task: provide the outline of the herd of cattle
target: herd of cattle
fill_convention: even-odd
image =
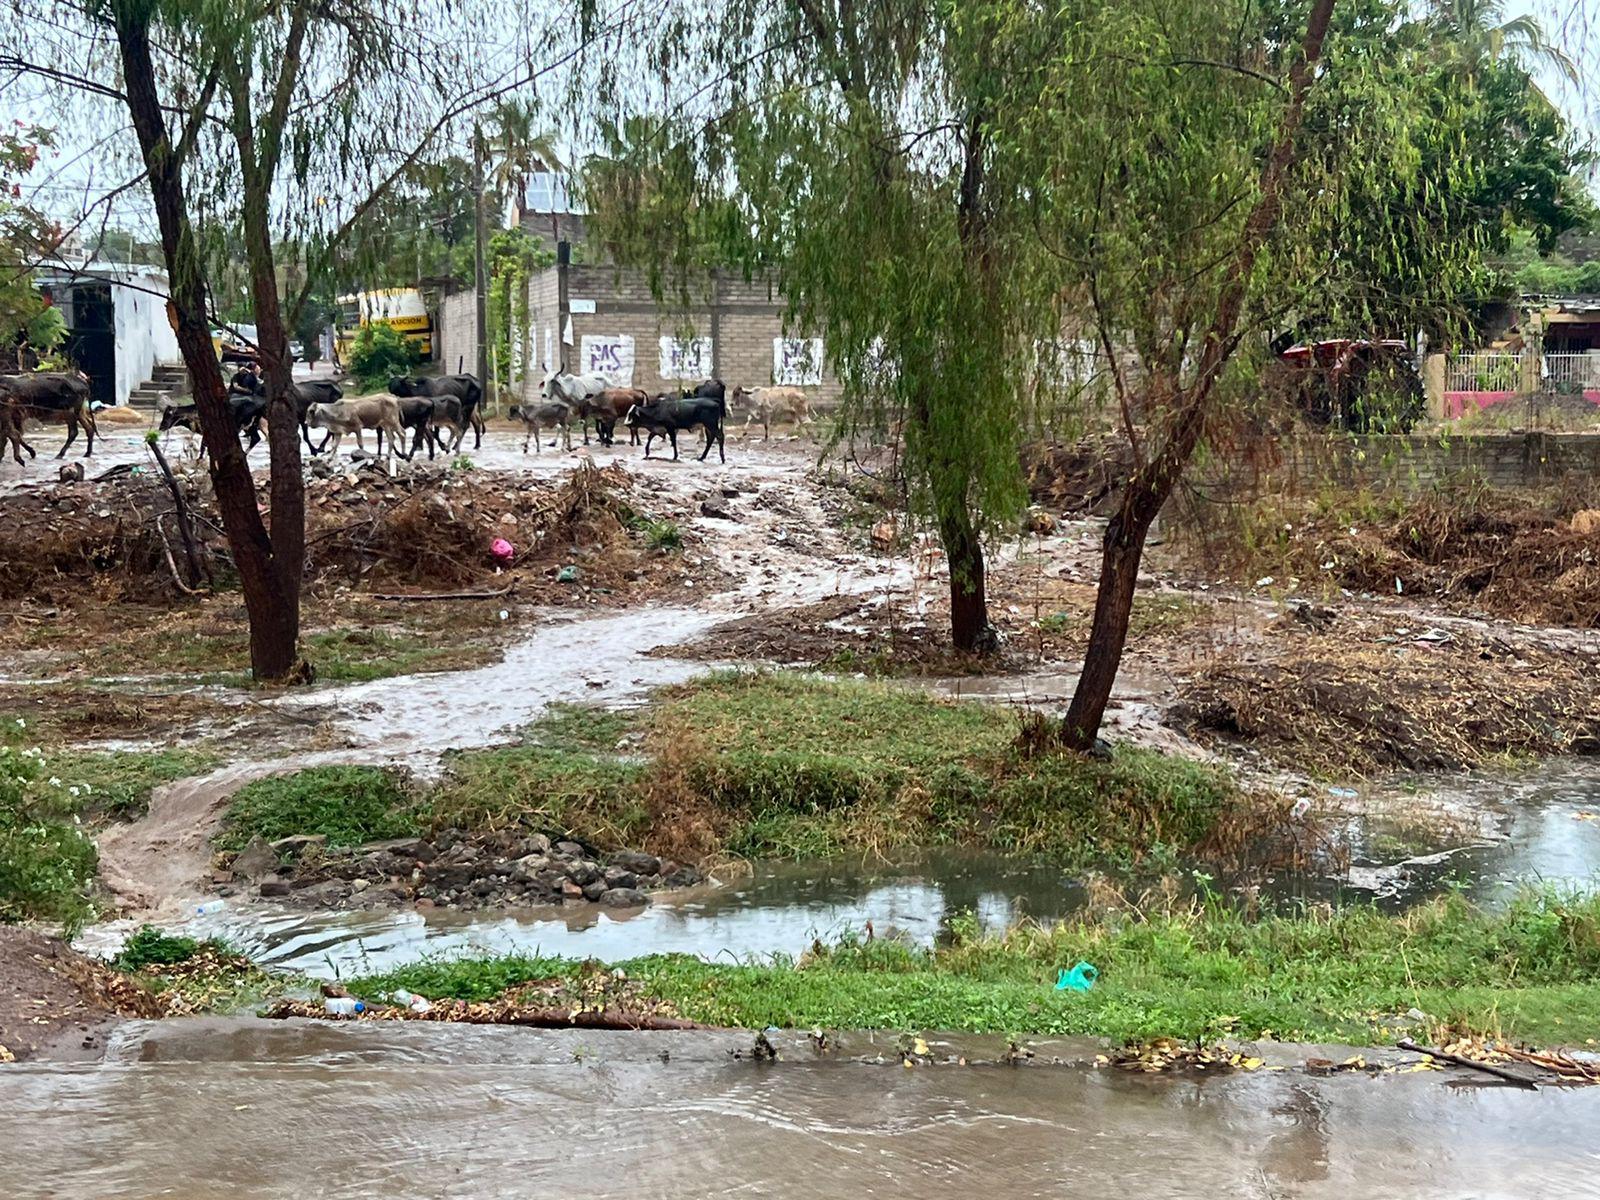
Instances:
[[[388,434],[390,452],[409,460],[426,445],[428,456],[458,451],[469,427],[474,432],[474,449],[481,448],[483,388],[474,375],[461,374],[432,377],[400,377],[389,380],[389,394],[344,399],[341,387],[329,381],[296,382],[290,386],[301,434],[313,456],[332,446],[335,455],[345,434],[353,434],[364,452],[363,432],[375,431],[380,457]],[[699,460],[704,461],[714,441],[724,462],[729,396],[722,380],[708,380],[677,395],[650,395],[642,389],[612,387],[604,376],[555,373],[542,382],[540,401],[511,406],[510,416],[525,426],[524,454],[546,429],[560,431],[566,448],[571,449],[571,424],[578,421],[587,445],[591,426],[602,445],[611,446],[619,419],[628,427],[634,445],[644,429],[646,459],[656,436],[665,438],[678,458],[677,434],[701,429],[706,441]],[[64,457],[82,427],[86,435],[85,457],[91,456],[97,431],[87,379],[79,372],[0,376],[0,431],[18,465],[36,452],[22,437],[25,419],[67,425],[67,437],[57,457]],[[732,404],[746,413],[745,432],[758,419],[769,438],[772,418],[786,418],[801,426],[810,422],[808,397],[798,387],[734,388]],[[263,384],[250,375],[248,386],[231,386],[226,400],[236,433],[247,439],[246,453],[259,442],[268,407]],[[159,430],[181,427],[200,432],[198,407],[193,402],[163,407]],[[312,429],[325,432],[320,445],[312,445]]]

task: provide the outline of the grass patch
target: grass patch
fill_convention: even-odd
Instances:
[[[1222,1036],[1383,1044],[1397,1036],[1397,1015],[1415,1006],[1451,1027],[1540,1043],[1579,1043],[1600,1033],[1600,902],[1542,892],[1524,894],[1503,911],[1487,912],[1451,896],[1396,916],[1367,907],[1266,917],[1254,923],[1217,905],[1144,919],[1086,919],[1049,928],[1021,927],[1001,937],[980,936],[971,917],[956,920],[946,944],[925,951],[893,941],[848,939],[801,959],[730,965],[677,956],[655,956],[619,964],[650,998],[666,1001],[685,1017],[721,1025],[964,1031],[1008,1034],[1089,1035],[1128,1041],[1163,1036],[1202,1040]],[[353,984],[359,995],[404,987],[435,998],[487,999],[528,980],[574,975],[582,965],[572,960],[516,958],[431,960]],[[1100,967],[1099,982],[1088,994],[1054,992],[1056,973],[1082,958]]]
[[[587,837],[603,847],[645,844],[676,858],[700,858],[725,851],[750,856],[813,857],[851,850],[882,851],[960,842],[1080,861],[1172,861],[1247,807],[1229,778],[1213,768],[1147,751],[1123,748],[1107,763],[1068,754],[1025,755],[1016,748],[1018,717],[1005,706],[947,701],[905,688],[784,673],[728,672],[663,690],[644,713],[619,715],[572,708],[557,710],[531,733],[538,744],[460,754],[431,804],[434,822],[467,830],[523,827]],[[644,762],[623,761],[604,751],[633,728],[643,732]]]
[[[360,682],[428,671],[464,669],[490,662],[496,653],[492,648],[470,643],[427,645],[411,632],[403,635],[368,629],[334,629],[311,634],[304,639],[304,649],[321,682]]]
[[[292,774],[256,780],[244,786],[233,796],[214,844],[221,850],[239,850],[256,835],[269,841],[296,834],[325,834],[331,847],[350,846],[370,841],[415,834],[419,828],[419,802],[402,775],[394,771],[371,767],[335,766],[305,769]]]
[[[85,815],[103,816],[119,820],[131,820],[143,815],[147,808],[152,790],[160,784],[202,773],[215,765],[218,757],[214,752],[177,748],[166,748],[148,751],[86,752],[56,751],[54,757],[56,773],[85,789]]]
[[[201,940],[166,933],[148,924],[135,932],[112,965],[117,969],[135,976],[139,982],[163,998],[170,1014],[204,1012],[233,1012],[262,999],[271,978],[226,942],[216,938]]]

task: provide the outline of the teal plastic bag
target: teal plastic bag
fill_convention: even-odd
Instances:
[[[1055,990],[1068,990],[1080,992],[1089,992],[1098,977],[1098,969],[1086,961],[1080,961],[1069,971],[1063,968],[1055,985]]]

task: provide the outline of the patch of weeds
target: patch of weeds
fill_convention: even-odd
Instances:
[[[844,938],[803,957],[731,965],[675,955],[652,956],[618,964],[647,997],[665,1002],[688,1019],[747,1028],[954,1030],[997,1034],[1086,1035],[1129,1041],[1161,1037],[1208,1040],[1220,1036],[1385,1044],[1401,1034],[1406,1010],[1419,1006],[1440,1025],[1527,1041],[1570,1043],[1600,1033],[1600,898],[1525,892],[1503,910],[1486,911],[1450,896],[1395,916],[1367,906],[1272,915],[1251,922],[1233,910],[1209,904],[1141,916],[1085,917],[1046,928],[1027,924],[1000,935],[982,935],[973,920],[952,920],[949,941],[926,950],[890,939]],[[543,958],[429,960],[353,986],[361,993],[403,987],[434,997],[486,1000],[527,981],[572,975],[581,964]],[[1083,994],[1054,991],[1056,973],[1081,959],[1100,968],[1095,989]]]
[[[1071,861],[1170,862],[1222,827],[1250,828],[1239,816],[1257,811],[1224,773],[1208,766],[1149,751],[1122,749],[1107,763],[1065,753],[1025,756],[1017,749],[1018,717],[1006,706],[945,701],[911,689],[785,673],[727,672],[660,691],[646,712],[624,718],[594,710],[558,709],[532,733],[539,745],[471,752],[456,756],[431,808],[436,823],[470,829],[530,828],[581,835],[606,848],[645,843],[661,854],[689,860],[727,852],[748,856],[814,857],[852,849],[882,852],[946,843],[984,845]],[[643,728],[644,762],[622,761],[606,752],[626,728]]]
[[[606,709],[577,704],[558,702],[550,706],[525,732],[528,741],[548,749],[602,753],[614,750],[620,741],[639,729],[640,714],[635,710]]]
[[[474,462],[469,456],[460,453],[449,463],[449,470],[453,473],[469,473],[477,469]]]
[[[67,787],[78,786],[85,813],[120,820],[134,820],[146,812],[152,790],[160,784],[202,773],[214,765],[218,756],[213,752],[179,748],[166,748],[149,751],[84,752],[56,751],[57,774],[72,781]]]
[[[403,775],[390,769],[355,766],[314,767],[286,775],[256,780],[239,789],[230,802],[214,844],[222,850],[239,850],[256,835],[268,841],[297,834],[326,834],[329,847],[346,847],[373,841],[416,834],[420,827],[419,801]]]
[[[675,522],[668,519],[654,519],[641,515],[635,517],[630,524],[640,533],[647,548],[658,553],[667,553],[681,549],[683,542],[682,528]]]
[[[197,939],[179,935],[170,935],[151,925],[144,925],[133,934],[113,963],[116,968],[125,971],[137,971],[150,966],[170,965],[189,961],[198,951],[201,944]]]
[[[372,629],[332,629],[309,634],[303,641],[309,656],[316,669],[319,682],[360,682],[433,670],[460,669],[481,664],[493,652],[478,644],[463,643],[428,645],[416,634],[400,635]]]

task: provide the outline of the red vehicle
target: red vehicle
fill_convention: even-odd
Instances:
[[[1301,409],[1315,422],[1354,432],[1406,432],[1422,417],[1425,408],[1423,387],[1410,346],[1402,340],[1331,339],[1308,343],[1295,343],[1277,351],[1279,361],[1287,366]]]

